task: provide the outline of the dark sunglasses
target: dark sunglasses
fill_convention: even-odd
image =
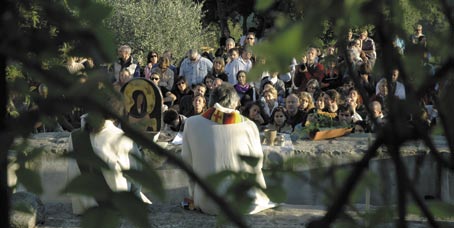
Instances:
[[[154,78],[149,78],[152,80],[159,80],[159,78],[153,77]]]

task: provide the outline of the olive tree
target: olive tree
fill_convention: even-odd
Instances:
[[[203,46],[210,46],[210,42],[214,41],[216,34],[203,27],[201,22],[203,15],[201,4],[197,4],[190,0],[172,0],[162,1],[146,0],[130,1],[98,0],[113,7],[112,15],[105,19],[105,24],[114,34],[117,44],[128,44],[133,48],[133,52],[139,57],[144,57],[150,49],[161,53],[166,50],[171,50],[177,58],[184,56],[187,51],[192,48],[200,49]]]

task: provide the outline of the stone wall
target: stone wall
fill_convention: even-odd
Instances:
[[[283,185],[287,192],[287,203],[314,205],[323,205],[328,199],[320,188],[333,188],[333,183],[341,181],[338,177],[328,175],[329,167],[335,166],[345,170],[349,169],[349,164],[361,158],[373,139],[371,134],[352,134],[350,135],[330,140],[318,141],[303,140],[295,142],[290,150],[287,148],[263,146],[267,162],[279,162],[291,157],[299,157],[304,158],[306,162],[292,167],[292,171],[284,175]],[[59,157],[66,152],[69,133],[44,133],[32,135],[28,140],[30,147],[43,147],[45,152],[37,162],[44,189],[44,193],[41,197],[44,202],[69,202],[69,197],[59,195],[60,190],[70,181],[67,174],[68,160]],[[450,172],[439,173],[437,167],[430,156],[426,156],[428,149],[420,142],[411,142],[400,149],[408,171],[414,177],[418,190],[423,196],[432,197],[440,197],[449,202],[454,202],[454,175]],[[378,176],[378,184],[381,188],[370,190],[370,197],[367,201],[377,205],[394,201],[396,181],[392,164],[387,157],[385,149],[381,147],[378,157],[370,162],[369,170]],[[179,169],[167,163],[164,158],[156,156],[148,152],[147,160],[153,163],[164,181],[165,188],[169,191],[167,202],[177,202],[187,195],[186,187],[188,182],[186,175]],[[438,149],[443,152],[449,152],[445,140],[441,137],[435,137],[434,141]],[[179,153],[179,148],[161,142],[162,146],[171,149],[174,153]],[[367,199],[360,194],[354,203],[365,203]]]

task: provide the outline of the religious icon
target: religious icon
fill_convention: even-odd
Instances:
[[[128,113],[128,118],[130,123],[134,126],[143,131],[148,132],[159,132],[161,128],[161,124],[162,98],[160,94],[159,89],[151,82],[143,78],[136,78],[129,81],[121,88],[121,92],[125,98],[125,107]]]

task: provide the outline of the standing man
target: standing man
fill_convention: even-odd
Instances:
[[[265,180],[262,172],[263,154],[258,130],[255,123],[243,116],[235,109],[239,103],[239,98],[236,91],[233,86],[224,83],[212,91],[209,104],[210,108],[201,115],[191,117],[186,120],[183,136],[182,158],[186,162],[193,168],[194,172],[203,178],[222,171],[229,170],[236,172],[240,171],[255,174],[257,184],[262,188],[266,188]],[[219,208],[205,193],[200,186],[191,181],[189,182],[189,193],[194,202],[194,206],[209,214],[219,214]],[[256,188],[252,188],[248,192],[243,192],[253,199],[253,203],[247,212],[252,214],[275,206],[261,190]],[[258,163],[254,166],[250,166],[239,157],[239,155],[255,157],[259,159]],[[218,193],[224,192],[230,187],[227,182],[218,187]]]
[[[210,60],[200,55],[196,49],[192,49],[188,51],[187,58],[185,58],[181,64],[180,69],[179,76],[183,76],[187,79],[188,86],[193,86],[200,83],[203,83],[203,80],[206,75],[212,72],[213,64]]]
[[[139,64],[135,61],[131,55],[131,51],[132,51],[131,47],[127,45],[121,45],[118,50],[119,58],[114,64],[114,71],[113,69],[114,74],[112,77],[112,82],[118,81],[120,71],[123,69],[128,69],[133,77],[140,77],[140,68]]]

